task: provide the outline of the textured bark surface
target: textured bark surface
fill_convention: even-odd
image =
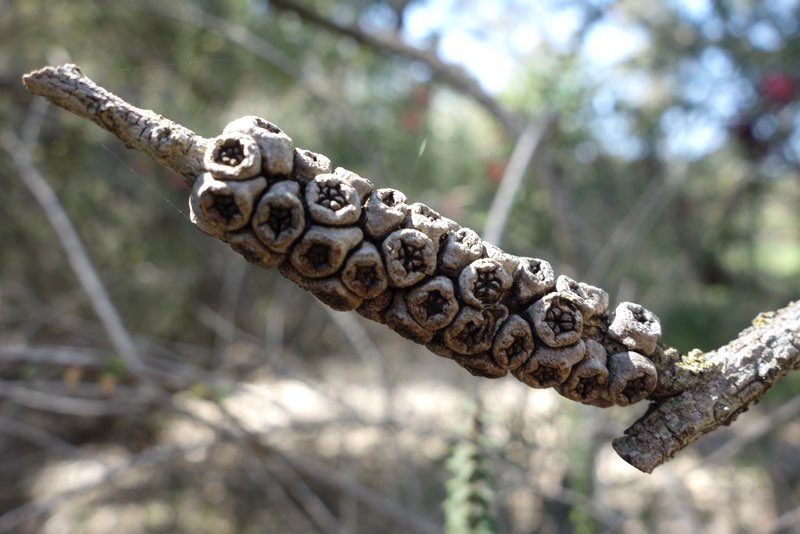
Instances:
[[[626,338],[608,331],[613,317],[604,312],[593,317],[592,303],[605,292],[567,279],[563,288],[549,287],[530,308],[507,320],[508,312],[499,309],[537,285],[534,277],[524,283],[518,281],[532,274],[522,269],[510,288],[500,274],[514,260],[486,242],[482,263],[474,261],[476,273],[458,278],[440,262],[408,291],[391,269],[392,240],[383,241],[389,279],[398,287],[393,302],[389,291],[374,297],[352,293],[364,280],[354,274],[381,255],[369,248],[359,256],[343,249],[342,263],[347,254],[365,264],[345,268],[341,278],[299,272],[320,267],[300,262],[299,247],[324,248],[328,234],[361,232],[354,222],[340,230],[311,226],[289,256],[263,236],[238,230],[240,222],[227,216],[228,227],[211,234],[225,240],[247,259],[267,267],[281,266],[281,272],[336,309],[350,309],[363,298],[362,315],[384,322],[397,332],[427,345],[434,353],[451,358],[475,374],[492,377],[509,373],[535,388],[559,385],[559,391],[569,398],[596,405],[629,404],[648,397],[653,403],[647,413],[613,444],[625,461],[648,473],[702,435],[734,420],[786,373],[798,367],[800,340],[800,304],[795,303],[778,312],[761,314],[735,341],[706,355],[693,350],[687,356],[658,344],[647,359],[635,352],[625,353]],[[141,151],[181,175],[191,184],[208,169],[203,160],[209,141],[151,111],[138,109],[87,79],[75,65],[39,69],[22,78],[28,90],[112,132],[130,148]],[[331,166],[322,154],[311,160],[296,150],[292,176],[267,170],[248,181],[205,180],[199,188],[227,187],[231,191],[223,206],[214,195],[213,206],[196,203],[192,209],[226,214],[245,205],[266,217],[289,217],[296,196],[289,184],[305,185],[309,178],[320,173],[313,166]],[[449,292],[444,274],[462,284],[459,294],[475,297],[454,320],[470,327],[470,334],[489,324],[509,340],[505,343],[480,340],[489,344],[473,355],[477,345],[462,347],[450,339],[422,328],[415,313],[414,298],[436,280],[441,294]],[[345,177],[361,199],[352,209],[368,211],[361,223],[368,237],[376,241],[370,221],[366,188],[375,186],[355,175]],[[340,189],[335,196],[315,199],[322,207],[347,214],[348,192]],[[422,217],[420,224],[426,234],[441,231],[443,248],[447,238],[470,230],[435,227],[438,220]],[[580,330],[582,312],[592,319],[578,343],[566,337],[564,328]],[[634,305],[626,303],[641,326],[652,331],[657,325]],[[503,304],[496,304],[497,296],[483,286],[493,276],[502,292]],[[604,397],[595,397],[603,369],[611,373]],[[589,376],[585,381],[567,380],[571,367]],[[417,230],[396,230],[393,239],[411,239]],[[550,345],[531,356],[530,339]],[[542,307],[558,300],[556,316]],[[617,349],[608,353],[608,366],[600,352],[604,347]],[[282,141],[270,140],[267,146],[282,150]],[[579,348],[564,370],[558,366]],[[333,218],[323,224],[342,224],[342,219]],[[415,211],[410,209],[407,222],[414,223]],[[332,254],[341,239],[327,247]],[[259,205],[253,206],[267,186]],[[279,161],[277,155],[264,161]],[[548,328],[556,328],[549,338]],[[614,401],[607,395],[613,389]]]
[[[93,122],[117,136],[128,147],[144,153],[165,166],[182,175],[191,187],[196,176],[203,171],[203,156],[208,140],[152,111],[135,107],[96,84],[82,73],[77,65],[68,64],[58,67],[46,67],[24,75],[23,82],[31,93],[45,97],[54,104]]]
[[[721,426],[728,425],[750,406],[758,401],[776,381],[791,371],[800,367],[800,301],[796,301],[779,311],[760,314],[747,329],[740,333],[739,337],[721,348],[704,354],[695,353],[678,363],[694,377],[683,385],[688,388],[680,394],[657,400],[643,417],[628,429],[623,436],[614,441],[614,448],[621,457],[642,471],[649,472],[703,435]]]

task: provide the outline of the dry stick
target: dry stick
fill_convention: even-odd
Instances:
[[[440,528],[432,521],[415,511],[409,509],[383,494],[380,490],[370,488],[340,475],[326,466],[305,457],[297,458],[263,442],[258,434],[245,428],[240,422],[223,404],[217,405],[223,420],[218,422],[175,406],[175,411],[213,430],[217,435],[230,440],[260,460],[268,461],[277,459],[298,474],[334,489],[340,493],[349,496],[395,522],[410,532],[426,534],[439,532]]]
[[[125,476],[144,468],[153,468],[170,462],[177,457],[186,456],[196,451],[208,449],[214,445],[213,441],[209,443],[198,443],[183,447],[175,446],[158,446],[146,450],[132,458],[124,465],[106,470],[98,480],[90,481],[47,497],[36,499],[6,512],[0,516],[0,533],[9,532],[19,532],[20,525],[50,511],[67,501],[116,483]]]
[[[107,463],[99,459],[96,455],[81,447],[73,444],[58,436],[34,425],[30,425],[7,416],[0,416],[0,430],[4,436],[20,439],[49,451],[84,460],[104,469],[108,469]]]
[[[681,394],[657,400],[645,415],[613,442],[616,452],[624,459],[642,471],[649,472],[672,457],[683,448],[705,434],[733,422],[737,416],[759,400],[775,382],[791,371],[800,368],[800,301],[796,301],[776,312],[762,313],[753,321],[753,325],[740,333],[738,338],[717,350],[698,356],[699,373],[695,383]]]
[[[193,184],[196,176],[204,171],[203,156],[208,140],[152,111],[137,108],[97,85],[82,74],[79,68],[73,64],[56,69],[42,69],[25,77],[24,82],[29,91],[37,95],[46,97],[50,102],[94,123],[118,137],[127,147],[146,154],[166,167],[183,176],[189,187]],[[31,168],[30,157],[24,158],[27,148],[21,146],[23,157],[17,156],[20,162]],[[11,140],[12,146],[19,144]]]
[[[290,0],[270,0],[270,6],[275,8],[293,12],[305,20],[325,29],[351,38],[358,42],[426,65],[436,77],[474,99],[502,124],[506,132],[515,137],[521,133],[521,124],[517,118],[502,107],[500,103],[483,89],[478,82],[458,66],[445,62],[437,55],[435,50],[426,50],[410,46],[394,34],[381,35],[363,31],[359,26],[343,24],[330,19],[306,5]]]
[[[203,31],[212,32],[234,44],[268,64],[296,82],[306,92],[319,102],[338,120],[348,137],[355,143],[371,141],[355,126],[352,109],[344,106],[341,99],[337,100],[320,73],[309,72],[309,68],[299,64],[286,53],[266,39],[251,31],[248,27],[217,16],[190,2],[185,1],[172,3],[156,1],[139,4],[132,7],[153,12],[168,17],[182,24],[189,24]],[[371,164],[380,167],[382,163],[371,153],[368,157]]]
[[[54,230],[74,272],[78,278],[98,317],[102,323],[115,350],[134,373],[142,373],[146,368],[131,337],[126,329],[99,276],[95,270],[79,236],[66,212],[52,189],[33,163],[29,146],[23,143],[9,130],[3,130],[0,142],[5,150],[10,155],[22,181],[37,200]]]
[[[780,532],[787,532],[790,527],[800,524],[800,507],[796,507],[780,516],[762,530],[759,530],[760,534],[772,534]]]
[[[523,132],[518,139],[489,210],[483,236],[485,240],[498,246],[501,245],[503,233],[513,204],[526,172],[539,146],[543,136],[553,118],[546,114],[542,116],[531,119]]]
[[[331,320],[351,345],[366,367],[371,369],[376,379],[382,386],[382,404],[380,412],[380,419],[389,420],[393,419],[394,412],[391,398],[392,386],[383,363],[385,359],[382,352],[374,342],[366,328],[350,313],[337,312],[317,301],[316,302],[322,306]]]
[[[676,189],[677,183],[667,180],[653,180],[637,199],[631,208],[611,233],[606,243],[601,247],[584,275],[585,279],[602,281],[606,277],[613,265],[629,245],[644,236],[649,234],[649,228],[657,223],[660,213],[670,200]]]
[[[264,461],[264,469],[283,486],[289,495],[299,502],[302,508],[320,531],[333,534],[341,532],[342,528],[337,518],[331,511],[322,498],[285,462],[279,457],[274,456]]]
[[[4,398],[16,404],[43,411],[71,416],[97,417],[146,413],[155,401],[154,397],[142,394],[139,390],[124,386],[115,386],[114,398],[79,398],[69,395],[66,391],[60,392],[50,384],[39,385],[39,389],[33,389],[19,381],[0,381],[0,398]]]
[[[781,428],[788,422],[800,416],[800,396],[792,399],[771,412],[759,414],[759,418],[746,427],[738,434],[734,436],[727,442],[722,444],[711,453],[703,458],[703,465],[716,464],[725,464],[740,454],[742,450],[752,443],[760,439],[769,433]]]
[[[704,434],[729,423],[756,401],[781,377],[800,366],[800,300],[779,311],[761,314],[754,320],[753,325],[724,347],[705,354],[695,352],[684,357],[675,350],[667,348],[659,351],[655,362],[660,380],[659,389],[651,398],[655,400],[646,414],[614,442],[615,449],[627,462],[648,473]],[[137,109],[89,81],[74,65],[47,67],[26,75],[23,80],[31,92],[48,97],[53,102],[95,122],[115,134],[129,146],[151,155],[170,168],[187,177],[203,168],[202,149],[208,141],[154,113]]]
[[[4,364],[23,364],[69,366],[85,368],[101,368],[105,363],[102,354],[97,350],[89,348],[54,345],[41,345],[35,346],[17,345],[0,346],[0,361]]]

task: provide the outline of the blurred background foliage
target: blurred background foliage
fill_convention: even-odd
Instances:
[[[665,342],[682,350],[715,348],[734,337],[757,313],[783,306],[800,292],[800,8],[797,0],[757,1],[672,0],[660,3],[620,1],[333,0],[73,1],[0,0],[0,98],[4,127],[24,136],[32,100],[19,83],[20,74],[49,63],[74,62],[98,82],[138,106],[155,110],[207,137],[241,114],[260,114],[279,125],[305,147],[480,231],[521,127],[532,117],[553,117],[513,206],[500,246],[510,253],[547,258],[557,271],[608,289],[612,301],[635,300],[661,316]],[[682,526],[748,531],[749,520],[778,526],[800,505],[800,462],[786,460],[800,433],[796,407],[784,414],[788,437],[769,427],[755,445],[704,470],[705,457],[793,399],[799,380],[789,377],[767,399],[768,409],[699,444],[682,468],[709,484],[730,475],[725,495],[735,503],[747,489],[758,493],[756,516],[723,518],[713,504],[684,500],[703,488],[669,474],[645,480],[613,463],[606,442],[639,412],[571,407],[551,392],[529,392],[510,382],[518,411],[491,397],[501,382],[480,381],[374,324],[329,313],[274,272],[257,270],[187,223],[186,188],[180,179],[81,119],[51,108],[32,148],[37,166],[66,208],[124,321],[143,353],[153,360],[184,363],[203,371],[192,387],[171,393],[189,404],[204,401],[218,407],[250,385],[275,389],[287,376],[326,394],[326,403],[342,407],[353,401],[343,390],[374,387],[383,410],[374,420],[350,406],[343,412],[381,433],[371,456],[348,449],[326,456],[314,436],[339,424],[300,426],[272,444],[286,446],[383,492],[436,524],[445,525],[441,503],[458,501],[445,481],[467,449],[452,445],[466,439],[489,455],[496,519],[480,523],[505,532],[625,531]],[[0,346],[75,346],[117,360],[50,227],[5,152],[0,158]],[[163,405],[144,416],[62,417],[14,400],[12,388],[87,387],[112,374],[120,384],[133,381],[118,364],[93,370],[0,360],[2,415],[0,422],[0,511],[42,500],[33,481],[50,461],[99,454],[99,443],[113,443],[132,454],[160,443],[176,415]],[[181,458],[152,482],[162,500],[153,504],[130,483],[116,494],[121,502],[140,503],[127,531],[261,531],[265,519],[281,532],[309,523],[316,530],[406,529],[311,483],[323,516],[290,488],[288,501],[300,511],[296,519],[273,493],[252,495],[240,465],[218,448],[201,459],[220,478],[197,483],[198,460]],[[481,426],[498,441],[489,449],[456,428],[472,413],[457,402],[425,429],[441,439],[426,455],[395,444],[407,421],[401,391],[416,379],[452,388],[458,398],[479,398],[499,418]],[[47,511],[21,523],[28,528],[94,525],[94,514]],[[511,122],[430,65],[435,59],[457,76],[472,78]],[[669,490],[682,505],[666,511],[645,497],[619,501],[632,487],[645,496]],[[70,444],[69,451],[34,445],[17,424]],[[85,506],[96,511],[105,497],[96,497]],[[412,60],[397,47],[421,52]]]

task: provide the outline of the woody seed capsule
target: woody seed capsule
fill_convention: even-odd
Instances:
[[[570,293],[577,297],[576,301],[585,320],[594,316],[602,316],[607,310],[609,302],[609,296],[605,291],[597,287],[582,282],[578,282],[564,275],[560,275],[556,282],[556,290],[561,293]]]
[[[294,158],[294,152],[291,138],[274,124],[258,116],[244,116],[229,123],[222,132],[225,134],[235,132],[246,133],[255,139],[261,151],[262,162],[261,167],[264,173],[270,177],[279,176],[288,176],[292,173]]]
[[[295,148],[294,152],[293,169],[291,179],[301,184],[305,184],[318,175],[330,173],[332,169],[330,160],[326,156],[304,149]]]
[[[568,379],[558,387],[560,393],[571,400],[589,404],[599,398],[607,397],[608,385],[607,353],[604,347],[595,340],[586,340],[586,354],[583,360],[573,367]]]
[[[627,302],[622,302],[617,306],[614,319],[609,327],[609,334],[611,338],[620,342],[629,349],[648,355],[653,353],[661,336],[661,328],[659,320],[653,313],[638,304]]]
[[[364,218],[363,227],[366,235],[373,239],[382,239],[402,224],[406,217],[408,209],[406,196],[399,191],[389,188],[381,188],[370,194],[364,207]]]
[[[561,347],[571,345],[579,341],[583,330],[583,318],[576,299],[573,295],[555,292],[548,294],[528,308],[524,315],[533,324],[536,334],[548,347]]]
[[[218,180],[243,180],[255,177],[260,173],[262,162],[261,150],[253,138],[245,134],[236,132],[219,135],[209,143],[204,156],[204,167]]]
[[[302,234],[306,227],[305,209],[299,196],[300,188],[296,182],[289,180],[276,182],[263,196],[256,207],[251,224],[256,235],[261,241],[273,251],[283,253],[288,251],[291,246]]]
[[[512,278],[498,260],[483,258],[474,261],[461,271],[459,278],[459,286],[463,301],[470,305],[478,307],[499,302],[512,283]]]
[[[586,349],[584,341],[579,339],[576,344],[559,347],[552,347],[541,345],[535,350],[531,358],[513,373],[516,378],[534,388],[548,388],[560,385],[569,377],[572,367],[583,359]]]
[[[436,256],[434,250],[434,245],[430,238],[418,230],[408,229],[401,229],[392,233],[383,241],[382,248],[386,264],[386,270],[391,284],[397,287],[405,287],[412,286],[426,277],[432,275],[436,266]]]
[[[655,365],[644,356],[636,352],[629,351],[611,355],[608,360],[609,382],[609,394],[614,403],[621,406],[626,406],[647,398],[656,388],[658,379]]]
[[[311,219],[316,223],[332,226],[343,226],[355,224],[359,219],[361,212],[361,205],[360,198],[354,187],[347,183],[340,177],[334,174],[323,174],[317,176],[306,185],[305,198]]]
[[[291,264],[300,275],[310,278],[323,278],[338,272],[344,263],[348,253],[362,241],[363,235],[360,229],[356,227],[333,228],[317,226],[311,226],[306,232],[300,241],[295,245],[290,254]]]
[[[252,215],[254,200],[266,187],[266,180],[262,177],[253,178],[248,180],[217,180],[209,173],[204,173],[195,180],[190,200],[191,219],[200,229],[211,235],[222,239],[225,232],[238,230],[247,225]]]

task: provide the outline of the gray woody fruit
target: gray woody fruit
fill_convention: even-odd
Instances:
[[[462,355],[473,355],[483,352],[487,352],[491,349],[498,326],[508,315],[507,307],[500,305],[494,305],[480,309],[467,306],[462,307],[455,319],[443,332],[442,338],[445,345],[456,353]]]
[[[449,278],[443,276],[439,276],[430,279],[416,286],[410,290],[406,298],[407,309],[413,318],[422,326],[431,331],[439,330],[450,324],[460,309],[456,297],[453,285]]]
[[[337,167],[333,173],[338,176],[356,190],[359,196],[359,201],[360,203],[371,193],[375,190],[374,184],[369,180],[349,170],[342,167]]]
[[[338,272],[344,263],[348,253],[362,241],[363,237],[362,231],[356,227],[335,228],[316,226],[311,226],[292,250],[290,256],[291,265],[300,275],[310,278],[323,278]]]
[[[583,319],[576,297],[570,294],[554,292],[546,295],[527,309],[525,313],[527,319],[533,324],[536,335],[549,347],[561,347],[575,344],[580,340],[583,328]]]
[[[291,138],[278,127],[265,119],[257,116],[245,116],[231,122],[224,128],[223,133],[242,132],[247,134],[254,138],[261,149],[262,163],[261,168],[269,176],[287,176],[291,174],[293,168],[294,154]]]
[[[362,304],[363,300],[345,287],[339,277],[333,276],[328,278],[304,280],[299,284],[302,288],[309,291],[322,302],[326,304],[333,309],[339,311],[348,311],[355,310]]]
[[[339,176],[335,174],[323,174],[317,176],[306,185],[305,198],[310,217],[315,223],[332,226],[345,226],[357,223],[361,214],[361,204],[359,195],[355,188]]]
[[[453,359],[462,367],[475,376],[494,379],[503,377],[509,373],[508,368],[498,364],[490,352],[483,352],[478,354],[466,356],[462,355],[455,355]]]
[[[406,221],[406,227],[415,229],[420,231],[430,238],[433,242],[438,252],[440,238],[447,233],[457,230],[460,226],[450,219],[444,217],[434,210],[426,205],[421,203],[413,203],[408,206],[408,212],[409,216]]]
[[[400,335],[415,342],[422,344],[428,343],[434,337],[434,332],[420,325],[412,316],[409,312],[405,298],[400,294],[396,294],[384,317],[387,325]]]
[[[279,267],[284,261],[286,254],[277,253],[267,248],[257,237],[251,229],[246,228],[235,232],[230,232],[226,234],[225,239],[234,251],[243,256],[247,262],[256,264],[264,268],[272,268]]]
[[[253,210],[254,201],[266,187],[266,180],[262,177],[253,178],[248,180],[217,180],[209,173],[204,173],[195,180],[190,198],[191,220],[202,230],[211,235],[222,239],[225,232],[239,230],[248,224]]]
[[[385,267],[391,284],[397,287],[407,287],[413,285],[434,273],[436,265],[436,256],[433,242],[424,234],[418,230],[408,229],[401,229],[393,232],[383,241],[382,248],[386,263]]]
[[[502,325],[495,336],[491,352],[494,359],[500,367],[513,371],[525,363],[532,355],[535,345],[530,325],[518,315],[512,315]]]
[[[484,245],[486,257],[493,259],[501,263],[508,273],[514,273],[516,270],[520,262],[520,258],[516,256],[505,252],[498,247],[490,243],[484,241]]]
[[[204,155],[204,167],[218,180],[244,180],[255,177],[261,172],[262,164],[261,151],[255,139],[243,133],[237,132],[232,132],[215,137],[211,140]]]
[[[442,274],[453,277],[458,276],[462,269],[471,262],[482,257],[484,253],[484,248],[483,243],[477,233],[470,229],[462,227],[447,236],[440,248],[438,262],[438,267]]]
[[[579,307],[585,319],[596,316],[602,316],[608,310],[609,298],[608,293],[597,287],[582,282],[578,282],[565,275],[560,275],[556,282],[556,290],[561,293],[570,293],[576,296]]]
[[[654,352],[661,335],[661,328],[659,320],[654,314],[638,304],[627,302],[622,302],[617,306],[614,319],[609,327],[609,334],[611,338],[617,340],[627,348],[649,356]]]
[[[646,357],[636,352],[628,351],[610,355],[608,359],[609,383],[609,396],[614,403],[621,406],[626,406],[647,398],[655,389],[657,385],[657,370],[654,364]]]
[[[608,384],[607,353],[605,348],[595,340],[586,340],[586,353],[583,360],[574,366],[567,380],[558,387],[559,392],[564,396],[569,399],[587,404],[592,404],[598,402],[608,402]]]
[[[499,302],[507,290],[511,287],[512,279],[510,275],[498,260],[487,258],[482,258],[474,261],[462,270],[459,276],[459,287],[462,299],[467,304],[478,307]]]
[[[575,344],[556,348],[540,345],[534,352],[531,358],[523,365],[513,372],[514,376],[519,380],[534,388],[544,388],[555,387],[566,381],[570,374],[573,366],[583,359],[586,349],[584,341],[579,339]]]
[[[368,241],[364,241],[359,248],[348,257],[341,274],[342,280],[346,287],[361,298],[372,299],[382,294],[388,288],[388,280],[381,255],[375,246]]]
[[[257,237],[272,250],[281,253],[287,252],[291,246],[302,234],[306,227],[305,209],[300,198],[300,187],[295,181],[285,180],[276,183],[263,195],[257,205],[253,216],[252,227]]]
[[[318,175],[330,173],[332,169],[330,159],[323,155],[313,152],[309,150],[296,148],[294,151],[293,169],[291,178],[300,184],[304,184],[308,182]]]
[[[551,290],[555,284],[554,272],[550,263],[545,260],[535,258],[521,257],[515,272],[512,289],[512,297],[518,307],[525,307]]]
[[[401,192],[390,188],[382,188],[371,193],[364,206],[364,220],[363,227],[366,235],[373,239],[381,239],[401,226],[406,217],[408,209],[406,196]]]

